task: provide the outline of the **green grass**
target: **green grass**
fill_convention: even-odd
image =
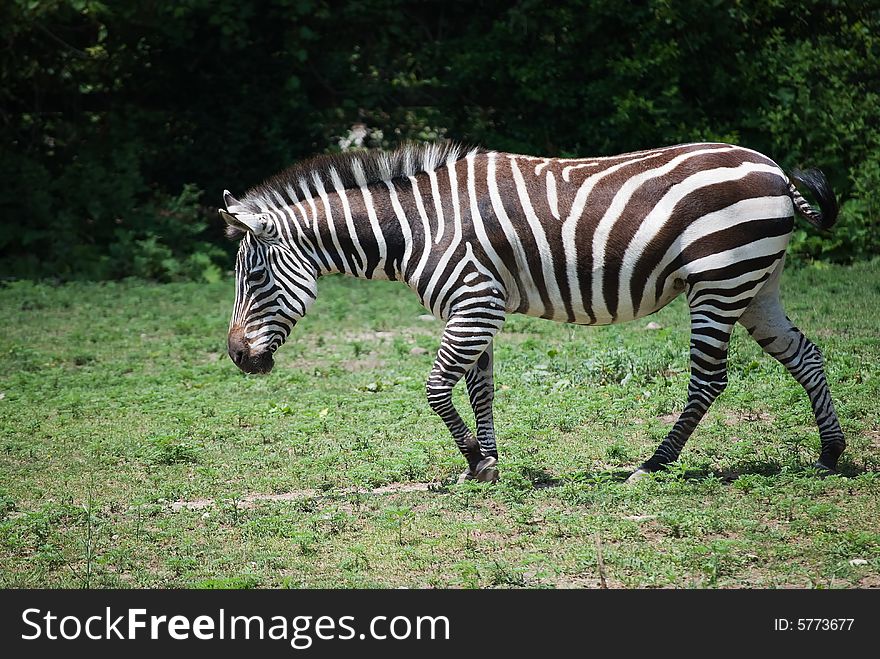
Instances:
[[[513,315],[496,342],[497,422],[502,480],[495,486],[452,483],[464,465],[444,427],[426,405],[423,386],[441,330],[439,322],[424,322],[416,297],[398,284],[332,278],[322,282],[318,303],[278,355],[276,370],[268,377],[245,377],[225,356],[225,335],[232,299],[231,281],[211,285],[69,284],[57,287],[18,281],[0,289],[0,587],[562,587],[607,584],[612,587],[879,586],[880,575],[880,264],[845,267],[810,267],[786,272],[782,289],[789,316],[824,350],[831,387],[849,444],[839,476],[821,479],[810,468],[818,453],[818,437],[806,396],[797,384],[738,327],[732,344],[731,383],[689,442],[677,468],[631,487],[621,483],[625,470],[651,454],[685,401],[687,377],[687,312],[681,298],[651,318],[663,329],[645,330],[647,320],[603,328],[581,328]],[[393,483],[439,483],[433,487],[373,489]],[[455,392],[460,409],[467,410],[464,391]],[[601,547],[605,568],[601,575],[596,556]]]

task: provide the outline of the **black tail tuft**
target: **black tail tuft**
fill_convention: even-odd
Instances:
[[[806,188],[813,196],[819,205],[821,212],[815,211],[792,184],[790,187],[795,208],[809,221],[820,230],[828,230],[836,223],[839,208],[836,198],[824,174],[819,169],[809,169],[804,171],[792,170],[790,175],[792,179]]]

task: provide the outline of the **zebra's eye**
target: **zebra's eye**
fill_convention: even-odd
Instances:
[[[258,270],[250,271],[246,277],[247,282],[251,284],[259,284],[264,280],[265,276],[265,269],[260,269]]]

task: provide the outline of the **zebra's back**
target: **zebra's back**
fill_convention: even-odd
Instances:
[[[721,269],[736,270],[736,262],[777,255],[785,249],[793,224],[793,209],[786,176],[772,160],[749,149],[718,143],[680,145],[604,158],[568,159],[539,158],[505,153],[474,153],[458,165],[457,177],[468,181],[461,189],[464,234],[494,267],[510,292],[508,310],[558,320],[586,324],[621,322],[653,313],[689,286]]]

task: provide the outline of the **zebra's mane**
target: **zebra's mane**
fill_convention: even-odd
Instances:
[[[388,182],[435,170],[448,162],[456,162],[472,152],[482,152],[482,149],[467,149],[457,142],[448,141],[435,143],[408,143],[390,151],[376,149],[352,152],[319,155],[295,164],[250,189],[241,202],[259,212],[269,205],[276,206],[279,202],[292,203],[308,199],[318,194],[319,185],[329,193],[340,185],[344,190],[380,182]]]

